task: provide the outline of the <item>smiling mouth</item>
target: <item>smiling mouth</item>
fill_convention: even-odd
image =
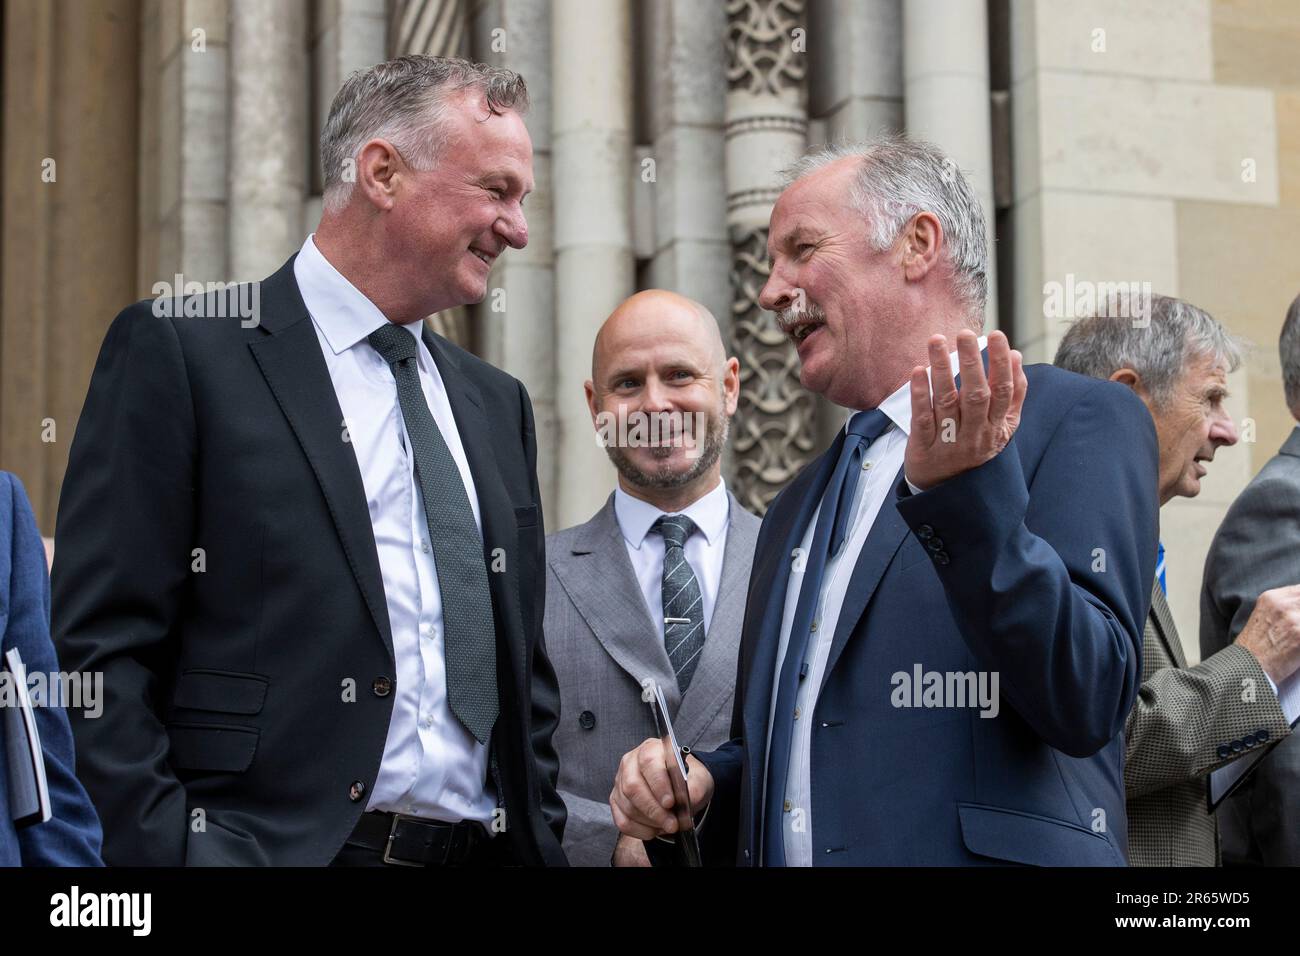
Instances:
[[[803,310],[787,309],[777,312],[777,326],[798,348],[817,331],[827,324],[825,313],[815,305],[810,304]]]
[[[797,346],[801,346],[809,337],[822,328],[827,324],[823,321],[812,320],[799,323],[787,331],[787,334]]]
[[[470,246],[469,250],[473,255],[489,266],[491,266],[496,256]]]

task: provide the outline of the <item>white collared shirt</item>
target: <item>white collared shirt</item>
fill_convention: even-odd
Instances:
[[[615,514],[646,606],[661,642],[665,631],[662,603],[662,580],[665,545],[661,535],[650,530],[659,517],[669,513],[626,493],[620,486],[615,491]],[[691,518],[699,530],[688,538],[683,548],[686,559],[694,572],[701,589],[704,627],[707,635],[719,588],[729,521],[729,497],[724,483],[720,479],[716,487],[679,513]]]
[[[309,235],[295,261],[293,270],[316,331],[344,420],[339,423],[340,439],[350,443],[359,466],[381,570],[394,648],[393,709],[382,760],[366,809],[400,812],[446,821],[490,821],[496,801],[487,784],[488,750],[469,733],[450,710],[446,690],[442,603],[433,549],[391,368],[366,339],[389,320],[324,258]],[[480,534],[482,528],[476,489],[443,380],[421,336],[422,321],[403,326],[418,340],[417,369],[425,399],[461,474]],[[357,675],[358,692],[369,693],[375,675]]]
[[[910,380],[885,399],[879,406],[893,425],[866,449],[851,508],[846,541],[838,554],[827,560],[814,619],[817,629],[810,646],[810,671],[796,692],[794,731],[783,809],[786,866],[812,866],[813,858],[810,757],[812,719],[845,596],[864,543],[882,507],[889,502],[898,472],[903,465],[911,421]],[[803,578],[801,567],[792,568],[787,588],[769,713],[767,746],[769,750],[775,714],[777,691]],[[810,551],[820,506],[813,513],[799,545],[805,555]],[[954,375],[960,370],[956,351],[949,354]],[[978,347],[983,351],[987,340],[981,336]]]

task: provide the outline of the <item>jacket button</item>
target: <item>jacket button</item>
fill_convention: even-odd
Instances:
[[[365,783],[361,781],[354,781],[351,786],[349,792],[349,797],[352,802],[357,802],[361,800],[365,793],[366,789]]]
[[[1256,734],[1256,740],[1261,743],[1265,742],[1270,739],[1271,733],[1266,729],[1261,729]]]
[[[388,696],[392,688],[392,682],[389,678],[381,676],[376,678],[372,684],[372,690],[375,696],[382,698]]]
[[[1230,744],[1231,748],[1234,753],[1240,753],[1244,751],[1244,746],[1241,740],[1235,740]]]
[[[1242,738],[1242,742],[1247,749],[1253,748],[1259,743],[1253,735],[1248,735]]]
[[[1220,758],[1225,759],[1232,755],[1232,749],[1226,744],[1220,744],[1217,749],[1217,753]]]
[[[937,552],[943,550],[944,545],[941,539],[937,537],[931,537],[926,543],[927,547],[932,551]]]
[[[939,551],[934,554],[934,560],[939,564],[945,566],[950,563],[950,558],[945,551]]]
[[[595,727],[596,720],[594,714],[589,710],[584,710],[579,716],[578,720],[580,727],[584,730],[590,730]]]
[[[924,542],[934,536],[934,529],[929,524],[923,524],[916,531],[917,536]]]

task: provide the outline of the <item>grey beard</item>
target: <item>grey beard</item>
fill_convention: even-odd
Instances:
[[[726,443],[729,434],[730,418],[720,414],[710,425],[700,453],[691,467],[680,473],[661,471],[652,473],[642,470],[627,456],[624,449],[614,444],[606,445],[607,455],[623,477],[637,487],[659,489],[675,489],[688,484],[703,474],[717,462]],[[653,455],[667,460],[675,448],[652,449]]]

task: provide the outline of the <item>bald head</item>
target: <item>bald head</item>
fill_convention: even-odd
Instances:
[[[592,356],[592,379],[598,388],[603,384],[602,376],[619,363],[615,360],[629,349],[636,350],[656,342],[673,341],[691,351],[700,351],[713,371],[720,373],[726,360],[726,353],[717,321],[709,309],[697,301],[668,290],[653,289],[640,292],[623,301],[608,318],[597,333]]]

